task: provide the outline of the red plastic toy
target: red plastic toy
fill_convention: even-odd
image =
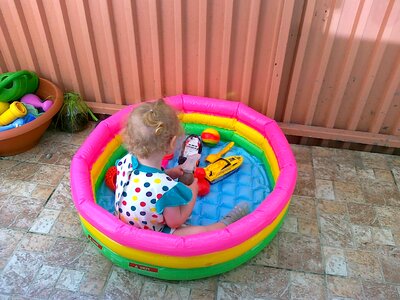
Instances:
[[[206,176],[205,170],[202,168],[196,168],[194,172],[194,177],[198,179],[198,194],[199,196],[203,196],[207,195],[210,191],[210,184],[205,178],[205,174]]]
[[[168,154],[163,157],[161,165],[164,169],[166,169],[168,164],[171,159],[173,159],[174,155],[174,153],[170,153],[172,154]]]
[[[117,170],[116,166],[111,166],[107,171],[105,175],[105,185],[113,191],[117,190],[116,189]]]

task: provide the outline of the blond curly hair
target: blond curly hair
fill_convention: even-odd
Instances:
[[[128,118],[127,124],[123,132],[123,137],[127,150],[139,158],[147,158],[151,153],[158,152],[167,152],[171,141],[174,136],[180,137],[183,133],[183,129],[174,109],[165,103],[164,99],[160,99],[154,102],[145,102],[132,111]]]

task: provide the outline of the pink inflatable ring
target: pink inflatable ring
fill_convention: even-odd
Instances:
[[[124,152],[119,134],[129,112],[135,109],[136,105],[125,108],[99,124],[86,140],[73,158],[71,166],[71,186],[74,203],[79,214],[83,229],[86,235],[102,253],[118,266],[146,275],[169,280],[188,280],[210,276],[231,270],[254,256],[266,246],[278,232],[288,208],[295,185],[297,172],[295,159],[285,137],[276,122],[257,112],[245,105],[237,102],[186,95],[179,95],[165,98],[166,102],[178,110],[186,132],[200,135],[205,128],[216,128],[224,141],[234,141],[237,146],[242,148],[258,159],[270,179],[272,190],[257,206],[250,214],[222,230],[182,237],[138,228],[124,223],[96,203],[96,193],[102,183],[107,170]]]

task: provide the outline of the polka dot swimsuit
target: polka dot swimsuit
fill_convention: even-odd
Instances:
[[[160,170],[146,166],[140,165],[135,157],[129,154],[117,162],[117,187],[115,195],[115,205],[116,213],[123,222],[130,224],[139,228],[157,231],[162,231],[165,225],[162,212],[167,203],[163,198],[169,191],[173,190],[178,183],[173,180],[166,174]],[[175,193],[168,193],[172,195]]]

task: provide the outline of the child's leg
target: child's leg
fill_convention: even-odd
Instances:
[[[225,228],[226,226],[224,223],[220,222],[205,226],[190,226],[190,225],[177,228],[173,233],[174,235],[183,236],[201,233]]]
[[[201,233],[219,229],[222,229],[243,217],[249,213],[249,204],[246,202],[241,202],[230,211],[220,222],[205,226],[188,226],[180,227],[175,230],[173,234],[182,236],[187,235]]]

